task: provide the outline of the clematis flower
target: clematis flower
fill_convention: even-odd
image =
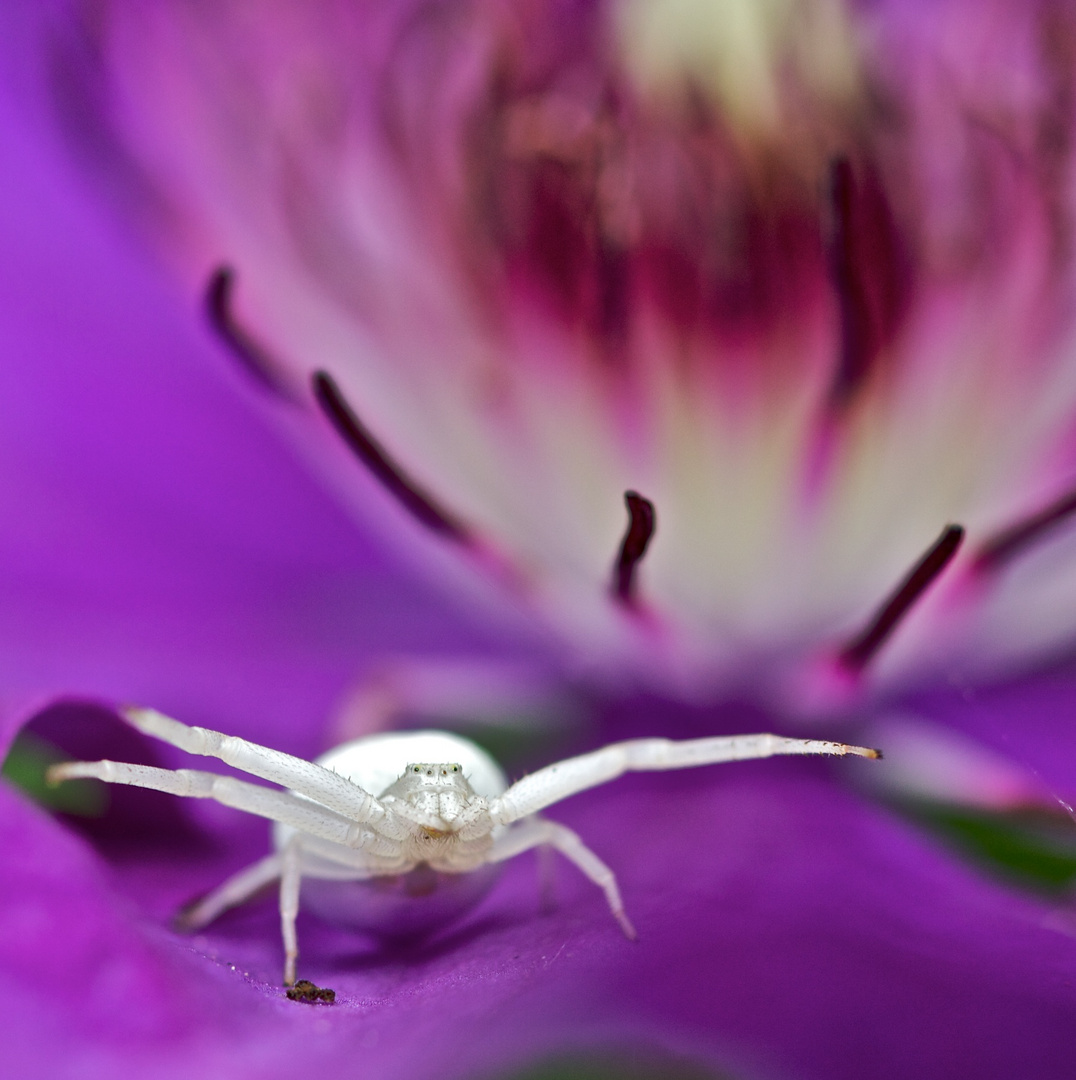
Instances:
[[[98,126],[82,135],[125,184],[123,193],[195,290],[212,281],[211,306],[224,334],[279,392],[329,416],[371,465],[370,438],[408,508],[459,555],[437,572],[445,580],[469,571],[554,625],[575,665],[707,698],[745,681],[788,706],[836,665],[850,681],[934,674],[944,666],[992,672],[1071,642],[1076,574],[1037,540],[1071,510],[1073,381],[1065,33],[1063,10],[946,4],[933,20],[880,6],[622,3],[313,5],[154,5],[139,12],[95,5],[91,52],[68,93],[89,104]],[[886,649],[870,637],[870,616],[951,522],[965,527],[970,541]],[[623,492],[645,495],[660,523],[640,580],[607,581],[623,532]],[[365,504],[375,499],[340,452],[341,484]],[[938,573],[960,541],[954,532],[940,542]]]
[[[323,5],[94,5],[79,38],[15,4],[4,15],[5,266],[3,484],[5,747],[19,721],[76,756],[152,756],[118,731],[108,708],[80,699],[20,708],[26,693],[66,691],[147,703],[309,757],[324,749],[334,703],[392,652],[528,664],[562,685],[566,674],[617,677],[575,697],[592,722],[566,741],[788,726],[793,697],[826,706],[824,674],[835,671],[853,695],[888,674],[923,684],[886,700],[1015,755],[1063,798],[1074,784],[1063,719],[1074,697],[1064,668],[998,688],[930,681],[939,669],[994,675],[1066,645],[1072,580],[1063,537],[1043,532],[1065,514],[1071,401],[1065,6],[947,5],[927,12],[836,6],[632,4]],[[816,762],[737,766],[721,776],[637,777],[563,805],[563,815],[616,869],[641,941],[627,946],[584,884],[563,873],[556,910],[539,915],[533,873],[515,864],[475,911],[425,942],[393,947],[304,920],[305,972],[338,992],[332,1009],[283,1001],[273,904],[251,904],[190,940],[167,928],[177,908],[265,849],[261,823],[136,793],[78,829],[2,787],[5,1061],[21,1074],[505,1076],[580,1057],[624,1075],[843,1076],[1068,1076],[1074,1011],[1072,918],[1059,902],[987,877]],[[67,123],[188,283],[177,295],[120,231],[52,137],[41,56],[51,56]],[[277,424],[361,515],[357,529],[286,452]],[[934,587],[888,594],[949,521],[967,528],[967,554],[948,531],[918,577]],[[288,404],[267,408],[222,365],[235,352]],[[193,297],[207,285],[220,344],[195,323]],[[404,567],[418,555],[443,589],[418,585]]]

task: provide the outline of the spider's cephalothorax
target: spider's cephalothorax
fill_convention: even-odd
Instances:
[[[459,763],[409,763],[400,778],[379,796],[380,801],[401,817],[411,820],[425,832],[443,835],[465,832],[474,819],[473,807],[477,797],[467,780]],[[481,808],[486,809],[484,799]]]
[[[881,756],[875,750],[827,741],[792,739],[766,734],[713,737],[678,742],[660,738],[629,740],[545,767],[509,786],[499,766],[473,742],[445,732],[429,731],[376,735],[346,743],[312,762],[207,729],[187,726],[150,709],[127,709],[123,715],[135,728],[195,754],[213,757],[290,790],[273,789],[228,776],[186,769],[170,770],[109,761],[64,763],[49,770],[50,783],[83,776],[217,801],[275,821],[273,852],[228,880],[184,915],[187,926],[200,927],[278,878],[287,986],[295,983],[298,951],[295,926],[301,880],[336,887],[374,879],[398,878],[425,869],[443,875],[466,875],[540,845],[557,850],[603,890],[611,910],[629,939],[636,934],[624,911],[614,874],[568,827],[539,817],[539,811],[575,793],[607,782],[629,771],[665,770],[784,754]]]
[[[415,866],[425,863],[435,870],[449,873],[473,869],[482,864],[493,839],[487,800],[474,792],[459,763],[409,763],[400,777],[378,797],[390,817],[394,815],[407,831],[400,844]]]

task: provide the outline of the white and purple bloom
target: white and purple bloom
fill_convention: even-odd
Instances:
[[[926,18],[873,6],[708,4],[410,4],[237,4],[96,8],[91,51],[65,85],[89,148],[105,158],[120,193],[198,288],[212,280],[216,316],[267,382],[338,417],[349,407],[424,494],[422,520],[513,587],[511,604],[533,606],[565,636],[574,662],[709,696],[739,680],[799,693],[803,676],[853,637],[888,590],[952,521],[968,529],[969,544],[929,605],[871,665],[878,677],[964,661],[995,666],[1071,640],[1076,574],[1034,566],[1017,580],[1001,570],[996,539],[1071,493],[1073,403],[1069,193],[1063,12],[951,6]],[[630,620],[602,588],[623,529],[622,492],[645,494],[661,522]]]
[[[958,794],[993,802],[1076,788],[1067,668],[987,690],[998,678],[1068,654],[1076,626],[1076,550],[1063,522],[1075,504],[1076,347],[1071,238],[1076,11],[1068,4],[631,3],[415,3],[86,4],[76,25],[12,5],[4,54],[4,302],[0,638],[10,740],[25,695],[65,690],[145,703],[311,757],[324,747],[338,702],[386,656],[446,657],[537,671],[590,719],[577,745],[630,734],[688,734],[851,721],[900,711],[974,738],[1038,774],[1021,788],[1015,767],[977,768]],[[818,764],[764,763],[709,777],[631,779],[563,808],[618,872],[641,942],[625,947],[596,899],[565,873],[557,912],[537,917],[533,875],[517,866],[470,917],[423,945],[384,949],[311,921],[302,931],[310,974],[338,991],[334,1010],[300,1009],[278,998],[275,913],[255,904],[191,942],[165,929],[170,914],[264,846],[264,829],[224,812],[124,797],[79,836],[9,790],[2,790],[7,1057],[28,1075],[274,1076],[316,1070],[347,1076],[498,1076],[572,1054],[742,1076],[1069,1075],[1076,940],[1058,903],[987,878]],[[188,285],[179,298],[101,210],[47,125],[56,115]],[[81,756],[102,756],[121,736],[104,708],[68,701],[39,712],[32,729]],[[357,530],[286,451],[290,441],[328,477],[365,524]],[[220,340],[275,392],[261,397],[224,366]],[[217,338],[195,322],[194,298],[205,289]]]

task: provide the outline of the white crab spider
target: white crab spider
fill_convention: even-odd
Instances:
[[[312,762],[235,737],[184,724],[150,709],[129,708],[121,715],[139,730],[193,754],[215,757],[242,771],[291,789],[282,791],[217,774],[186,769],[172,770],[108,761],[63,763],[49,768],[49,783],[87,777],[215,801],[276,821],[274,852],[236,874],[185,914],[186,925],[199,928],[278,878],[285,959],[284,984],[295,984],[298,950],[295,926],[301,878],[342,882],[401,875],[423,865],[447,874],[465,874],[543,845],[560,852],[603,890],[612,913],[629,939],[636,934],[626,915],[613,872],[567,826],[539,817],[537,812],[582,790],[606,783],[629,771],[663,770],[789,754],[881,756],[876,750],[832,742],[758,734],[676,741],[659,738],[630,740],[548,766],[509,786],[501,769],[484,751],[462,736],[432,731],[376,735],[345,743]]]

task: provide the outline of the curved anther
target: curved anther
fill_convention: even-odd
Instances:
[[[908,611],[923,594],[954,557],[964,538],[964,528],[958,525],[948,525],[931,547],[916,564],[863,631],[850,641],[838,654],[838,661],[847,671],[859,673],[875,655]]]
[[[1076,513],[1076,491],[1070,491],[1053,502],[1040,511],[994,534],[981,545],[975,556],[972,569],[977,572],[991,572],[1001,568]]]
[[[645,553],[656,528],[656,517],[653,503],[629,489],[624,496],[629,516],[629,523],[621,544],[616,565],[614,569],[613,593],[617,600],[627,606],[633,606],[635,602],[636,570]]]
[[[314,396],[320,408],[346,444],[389,493],[418,521],[433,532],[462,545],[469,546],[474,542],[470,530],[419,485],[370,433],[346,400],[334,379],[324,371],[317,371],[312,378]]]
[[[210,325],[247,372],[266,389],[294,404],[298,399],[279,363],[273,359],[265,348],[235,319],[232,309],[235,280],[234,270],[227,266],[219,266],[210,277],[204,295],[205,310]]]

